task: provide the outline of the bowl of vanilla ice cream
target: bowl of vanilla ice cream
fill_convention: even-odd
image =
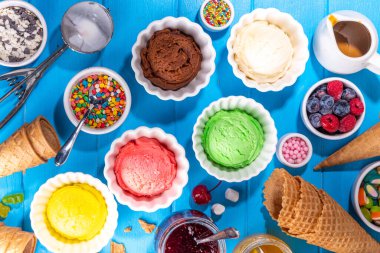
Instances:
[[[273,8],[267,9],[256,9],[252,12],[241,17],[238,23],[232,28],[230,37],[227,43],[228,53],[228,60],[233,69],[234,74],[248,87],[255,88],[262,92],[271,91],[279,91],[286,87],[294,84],[299,76],[304,72],[307,61],[309,57],[308,44],[308,40],[301,25],[290,15]]]

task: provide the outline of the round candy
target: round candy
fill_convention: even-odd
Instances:
[[[95,74],[82,79],[72,88],[70,100],[72,110],[77,119],[81,120],[88,108],[89,104],[89,93],[91,85],[95,87],[92,91],[93,95],[99,98],[107,98],[106,102],[95,106],[85,121],[85,125],[92,128],[104,128],[114,125],[121,116],[125,110],[126,98],[123,88],[117,81],[110,76],[101,74]]]

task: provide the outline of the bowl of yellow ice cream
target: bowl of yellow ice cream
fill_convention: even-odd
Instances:
[[[39,241],[49,250],[53,252],[98,252],[105,246],[112,237],[117,225],[117,206],[112,194],[109,192],[107,187],[97,179],[82,173],[64,173],[50,179],[41,187],[35,195],[31,207],[31,221],[32,227]]]

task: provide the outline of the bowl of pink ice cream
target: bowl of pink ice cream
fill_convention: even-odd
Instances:
[[[106,154],[104,174],[109,188],[115,196],[119,203],[126,205],[133,210],[138,211],[153,212],[159,209],[168,207],[182,194],[182,190],[188,181],[188,174],[189,164],[186,158],[184,149],[177,141],[173,135],[165,133],[162,129],[155,128],[140,127],[136,129],[127,131],[119,138],[114,141],[111,146],[110,151]]]

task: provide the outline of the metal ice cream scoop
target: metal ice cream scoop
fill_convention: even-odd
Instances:
[[[47,69],[69,48],[74,51],[85,54],[94,53],[102,50],[108,44],[112,37],[114,28],[112,18],[108,10],[103,6],[95,2],[86,1],[78,3],[69,8],[64,15],[61,24],[61,31],[64,44],[56,51],[38,66],[34,68],[26,69],[21,69],[4,74],[0,76],[0,80],[7,80],[12,88],[4,95],[0,99],[0,103],[2,102],[14,92],[19,97],[19,101],[13,109],[0,123],[0,129],[16,114],[26,101],[32,91]]]

